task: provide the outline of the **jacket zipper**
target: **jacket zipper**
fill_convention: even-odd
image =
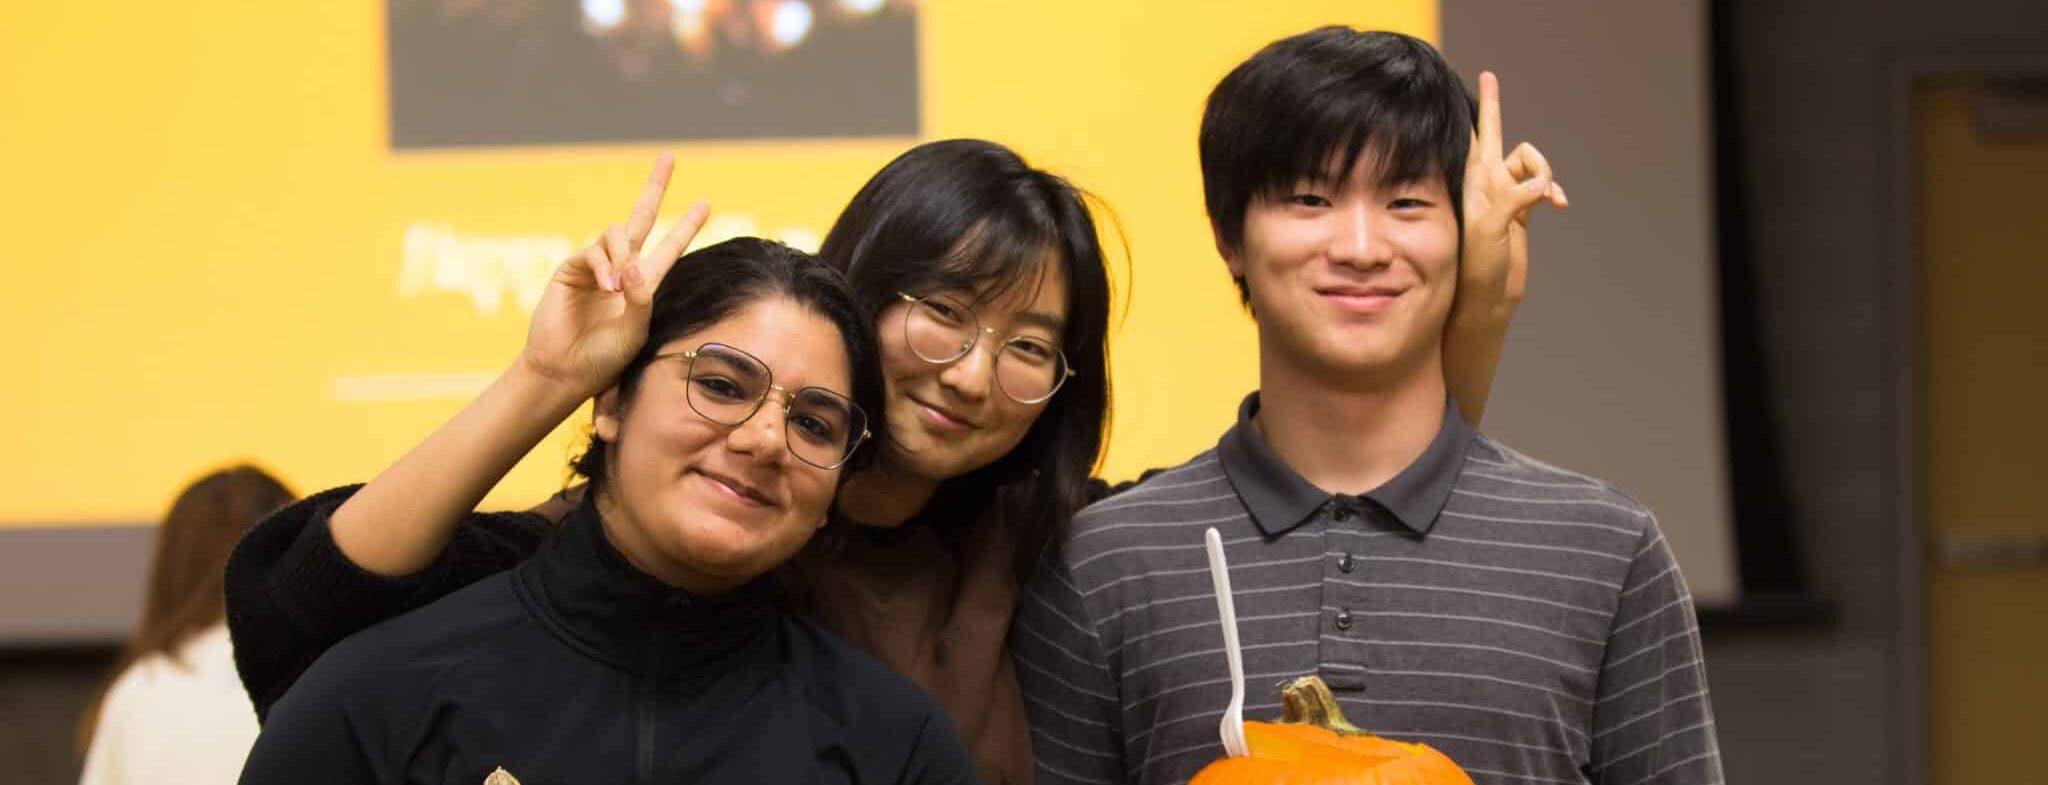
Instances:
[[[647,649],[646,666],[641,675],[637,706],[638,739],[637,743],[638,773],[637,782],[643,785],[655,785],[655,713],[657,702],[655,693],[658,687],[659,644],[651,641]]]

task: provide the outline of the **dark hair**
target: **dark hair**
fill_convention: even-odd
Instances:
[[[982,514],[1000,515],[1022,535],[1017,572],[1024,573],[1042,545],[1055,539],[1085,501],[1087,485],[1103,448],[1110,400],[1107,354],[1110,291],[1104,255],[1084,193],[1061,177],[1032,167],[1007,147],[983,140],[962,139],[923,143],[896,158],[869,180],[847,205],[822,243],[820,257],[845,271],[862,305],[875,315],[897,301],[897,293],[960,289],[993,299],[1019,287],[1034,287],[1050,270],[1041,261],[1051,254],[1067,281],[1067,313],[1062,348],[1076,375],[1052,398],[1016,447],[992,464],[943,483],[932,504],[979,519]]]
[[[848,362],[852,386],[851,397],[867,414],[870,432],[881,434],[886,426],[882,375],[870,321],[855,301],[841,274],[811,255],[771,240],[743,237],[708,246],[682,256],[659,283],[652,302],[647,340],[639,354],[623,369],[616,383],[622,407],[629,405],[641,377],[664,345],[684,335],[704,329],[749,305],[771,297],[786,297],[831,321],[840,334]],[[608,445],[593,432],[585,449],[573,464],[573,471],[588,481],[591,492],[603,491],[608,475]],[[872,437],[860,448],[841,475],[841,481],[873,454]]]
[[[1241,247],[1246,209],[1252,200],[1307,179],[1326,178],[1334,157],[1348,174],[1369,146],[1377,157],[1377,175],[1383,182],[1410,183],[1441,177],[1447,187],[1455,217],[1462,231],[1462,176],[1476,112],[1473,98],[1449,63],[1429,43],[1404,34],[1327,26],[1273,42],[1227,74],[1210,93],[1201,127],[1199,145],[1206,206],[1212,224],[1225,247]],[[1236,281],[1242,301],[1249,304],[1249,292],[1242,278]]]
[[[277,479],[254,466],[240,465],[209,474],[187,486],[175,499],[158,530],[139,629],[121,653],[106,680],[83,715],[77,736],[81,752],[89,747],[108,691],[119,676],[145,657],[158,654],[175,657],[177,649],[197,635],[222,621],[225,612],[224,573],[230,555],[245,533],[262,518],[292,501],[295,495]]]

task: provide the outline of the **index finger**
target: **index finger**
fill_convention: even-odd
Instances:
[[[654,225],[673,170],[674,160],[670,153],[662,153],[658,157],[645,185],[633,208],[625,227],[627,243],[630,249],[635,252],[639,250]]]
[[[1479,106],[1478,129],[1479,142],[1485,152],[1495,158],[1499,158],[1503,148],[1498,80],[1496,75],[1489,71],[1482,71],[1478,80],[1479,92]]]
[[[640,261],[644,261],[648,281],[659,283],[704,225],[708,217],[709,207],[706,202],[699,201],[680,219],[675,223],[653,251],[642,255]]]

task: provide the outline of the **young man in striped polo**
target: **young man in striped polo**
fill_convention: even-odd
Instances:
[[[1247,718],[1278,715],[1280,681],[1320,673],[1356,724],[1387,736],[1435,745],[1482,783],[1718,783],[1722,776],[1693,609],[1675,562],[1649,510],[1600,481],[1530,459],[1473,430],[1448,395],[1441,356],[1465,221],[1519,221],[1550,189],[1548,168],[1530,147],[1501,157],[1496,86],[1484,75],[1476,142],[1472,99],[1438,51],[1409,36],[1326,27],[1274,43],[1234,70],[1211,92],[1199,140],[1207,203],[1219,250],[1259,328],[1260,386],[1213,450],[1079,514],[1071,537],[1025,589],[1011,639],[1032,722],[1040,783],[1180,783],[1223,753],[1216,728],[1230,693],[1202,531],[1219,528],[1229,556],[1248,684]]]

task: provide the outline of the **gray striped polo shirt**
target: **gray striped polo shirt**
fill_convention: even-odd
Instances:
[[[1247,678],[1246,718],[1269,719],[1280,713],[1279,683],[1298,675],[1318,673],[1334,688],[1349,719],[1376,734],[1434,745],[1481,783],[1718,783],[1721,770],[1691,599],[1651,513],[1601,481],[1538,462],[1477,433],[1448,406],[1443,426],[1422,457],[1387,484],[1359,497],[1316,489],[1277,458],[1249,423],[1258,403],[1254,392],[1216,448],[1080,513],[1068,543],[1050,555],[1023,592],[1010,640],[1031,723],[1038,779],[1043,783],[1180,783],[1223,754],[1217,727],[1229,697],[1228,674],[1203,541],[1206,528],[1218,528],[1229,559]]]

